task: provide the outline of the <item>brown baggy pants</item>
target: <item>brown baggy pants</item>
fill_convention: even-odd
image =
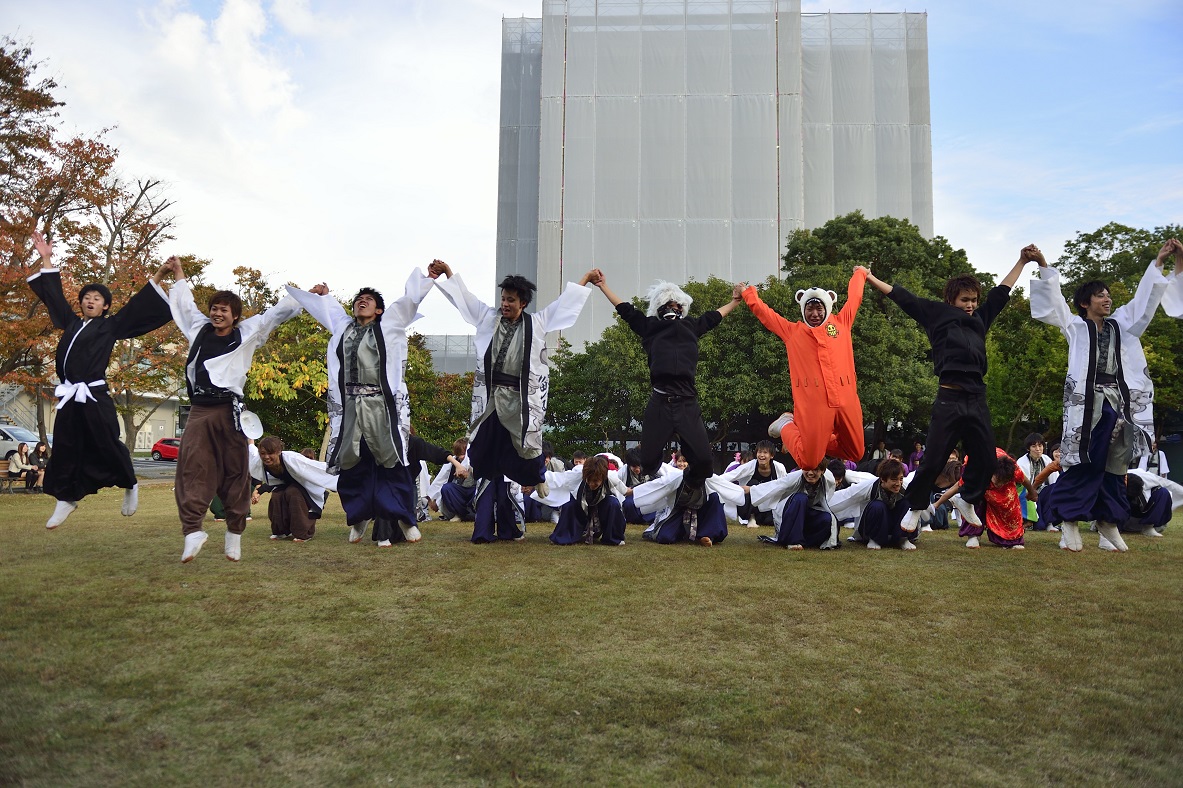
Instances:
[[[207,511],[216,494],[224,505],[228,531],[240,534],[244,532],[250,505],[250,481],[247,438],[235,428],[231,404],[209,406],[193,405],[182,437],[175,478],[175,496],[184,535],[200,531]]]
[[[308,503],[299,487],[295,485],[289,484],[281,488],[272,490],[268,507],[268,515],[271,522],[273,535],[282,536],[290,535],[296,539],[310,539],[314,535],[316,522],[309,513]]]

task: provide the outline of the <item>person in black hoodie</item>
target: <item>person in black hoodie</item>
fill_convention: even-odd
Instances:
[[[646,315],[618,296],[608,287],[602,271],[596,269],[596,276],[589,281],[603,292],[622,318],[639,337],[648,359],[652,390],[643,418],[640,452],[642,474],[657,475],[666,443],[676,434],[689,464],[674,507],[693,514],[705,501],[704,480],[714,473],[709,441],[697,398],[696,377],[699,338],[712,329],[741,302],[743,287],[738,284],[734,287],[731,300],[723,306],[696,317],[687,316],[692,298],[672,282],[657,281],[648,291],[649,307]]]
[[[920,298],[900,286],[892,286],[869,274],[868,282],[898,305],[924,329],[931,343],[934,369],[939,378],[939,389],[933,406],[924,456],[905,494],[911,508],[899,526],[906,532],[914,532],[930,507],[930,495],[934,481],[941,472],[951,451],[960,440],[968,460],[962,479],[963,485],[960,495],[952,501],[964,519],[975,526],[981,524],[972,506],[981,500],[989,484],[995,463],[995,444],[987,402],[984,378],[987,368],[985,337],[990,326],[1009,300],[1011,288],[1027,263],[1036,259],[1038,251],[1033,244],[1021,249],[1019,259],[999,285],[991,289],[980,307],[981,285],[973,275],[962,275],[949,279],[945,285],[943,302]]]

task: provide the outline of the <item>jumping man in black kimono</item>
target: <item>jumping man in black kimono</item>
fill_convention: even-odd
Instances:
[[[54,530],[76,509],[80,499],[108,486],[124,488],[122,515],[133,515],[138,505],[138,489],[129,451],[120,439],[118,417],[104,377],[116,341],[140,336],[163,326],[172,319],[166,295],[159,282],[169,268],[164,266],[117,312],[110,316],[111,294],[106,286],[93,282],[82,287],[78,297],[81,319],[63,295],[59,270],[51,266],[52,247],[39,233],[33,232],[34,244],[42,259],[42,270],[28,278],[29,286],[46,307],[54,327],[64,331],[56,351],[55,368],[59,383],[55,391],[58,412],[54,427],[54,450],[45,472],[44,491],[57,499],[57,506],[45,526]]]

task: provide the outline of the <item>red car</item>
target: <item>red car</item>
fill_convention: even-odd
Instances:
[[[156,442],[152,448],[151,455],[152,459],[156,461],[167,460],[177,460],[181,440],[178,438],[165,438]]]

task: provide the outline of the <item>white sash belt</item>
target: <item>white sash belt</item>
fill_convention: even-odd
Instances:
[[[89,383],[72,383],[68,381],[58,385],[55,389],[55,395],[59,400],[54,410],[61,410],[71,399],[83,405],[87,400],[97,401],[90,388],[107,384],[105,380],[99,380]]]

